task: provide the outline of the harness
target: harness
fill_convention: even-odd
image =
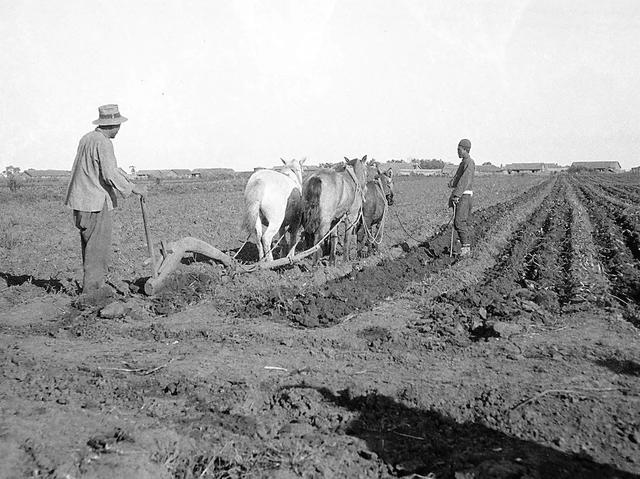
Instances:
[[[385,222],[389,205],[383,188],[381,179],[378,176],[376,185],[380,188],[380,190],[384,203],[384,207],[382,217],[376,233],[374,236],[371,229],[367,227],[366,223],[362,217],[362,223],[365,233],[367,237],[370,242],[376,245],[380,245],[383,239]]]
[[[384,188],[381,180],[379,176],[377,179],[377,184],[379,187],[383,198],[385,203],[385,211],[388,206],[387,196],[386,196]]]
[[[356,194],[359,193],[361,197],[363,203],[366,201],[365,194],[366,191],[361,186],[359,181],[355,174],[353,167],[350,165],[346,165],[345,168],[354,182],[356,187]]]
[[[275,171],[286,176],[290,179],[294,181],[297,185],[301,186],[301,185],[297,176],[296,172],[289,167],[279,169]]]

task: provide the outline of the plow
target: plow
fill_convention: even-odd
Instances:
[[[176,270],[184,258],[194,254],[202,255],[213,260],[235,274],[256,272],[261,270],[272,269],[296,263],[317,252],[328,237],[337,233],[337,229],[340,224],[348,220],[348,213],[343,214],[325,235],[311,247],[294,255],[295,245],[288,256],[279,259],[269,260],[262,259],[255,263],[243,263],[227,253],[204,241],[194,237],[186,237],[173,242],[160,241],[160,258],[155,255],[152,238],[147,219],[147,215],[144,198],[140,197],[140,201],[144,229],[147,245],[148,259],[142,264],[151,266],[152,274],[144,284],[144,292],[148,295],[154,295],[162,289],[171,273]],[[384,200],[384,210],[381,225],[376,236],[366,226],[366,222],[362,219],[363,212],[362,205],[358,211],[357,218],[348,226],[347,230],[362,220],[366,236],[378,245],[381,241],[381,237],[388,206],[382,185],[378,179],[378,184]]]
[[[151,236],[146,219],[146,211],[142,200],[143,221],[144,225],[149,257],[143,264],[152,266],[152,276],[145,282],[144,289],[146,295],[154,295],[163,288],[170,274],[178,268],[184,258],[194,254],[202,255],[219,263],[235,274],[250,273],[262,270],[272,269],[296,263],[310,256],[320,249],[325,239],[335,232],[340,224],[346,220],[347,214],[340,218],[324,237],[310,248],[296,254],[291,254],[285,257],[268,261],[263,260],[249,264],[241,262],[231,255],[200,239],[192,237],[186,237],[173,242],[160,241],[160,261],[156,260]]]
[[[155,260],[151,259],[153,274],[145,283],[144,290],[147,295],[152,295],[161,290],[170,274],[177,269],[184,257],[194,253],[205,256],[221,264],[235,273],[249,273],[267,269],[271,269],[295,263],[315,253],[321,246],[321,242],[306,250],[294,255],[270,261],[260,261],[256,263],[246,264],[237,260],[232,256],[204,241],[193,237],[186,237],[177,241],[166,243],[162,240],[160,250],[162,259],[159,264],[155,265]]]
[[[338,227],[345,219],[347,215],[342,216],[323,238],[310,248],[296,254],[291,254],[285,257],[269,261],[261,260],[255,263],[248,264],[239,261],[234,257],[204,241],[193,237],[186,237],[173,242],[160,241],[160,261],[156,261],[151,235],[146,218],[146,211],[143,198],[141,201],[143,221],[147,243],[149,258],[142,263],[146,266],[150,264],[152,269],[152,276],[145,281],[144,290],[145,294],[152,295],[160,291],[166,283],[170,274],[178,268],[184,258],[194,254],[202,255],[219,263],[235,274],[250,273],[262,270],[272,269],[295,263],[313,254],[321,248],[323,243],[331,234],[335,233]]]

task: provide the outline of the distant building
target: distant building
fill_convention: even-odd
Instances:
[[[425,169],[417,167],[416,168],[404,170],[400,170],[400,175],[413,176],[439,176],[443,173],[441,168],[433,169]]]
[[[379,163],[378,167],[381,171],[385,172],[391,169],[394,176],[437,176],[442,174],[442,170],[440,168],[434,169],[428,169],[420,168],[418,164],[416,163],[393,161],[394,162]]]
[[[445,176],[454,176],[459,166],[458,164],[447,163],[446,162],[444,166],[441,170],[441,174]]]
[[[170,170],[175,174],[176,177],[181,178],[189,178],[193,175],[192,174],[191,170],[187,169],[174,169]]]
[[[234,170],[230,168],[197,168],[190,171],[192,176],[200,178],[211,178],[222,177],[236,174]]]
[[[509,174],[532,173],[537,174],[542,173],[547,171],[547,165],[544,163],[512,163],[504,166],[504,168]]]
[[[582,168],[600,172],[621,172],[621,167],[618,161],[584,161],[582,162],[573,162],[571,166],[577,168]]]
[[[379,170],[387,172],[390,168],[393,172],[393,176],[401,176],[401,172],[407,170],[409,171],[406,175],[410,174],[410,172],[413,168],[413,164],[406,162],[392,161],[394,162],[379,163]]]
[[[137,170],[137,178],[156,179],[162,179],[177,178],[176,174],[171,170]]]
[[[569,167],[567,166],[558,165],[557,163],[545,163],[546,167],[546,171],[549,173],[558,173],[562,172],[567,171]]]
[[[64,170],[42,170],[28,169],[22,173],[24,173],[25,177],[32,179],[64,179],[70,177],[71,172]]]
[[[630,171],[635,174],[640,174],[640,166],[636,167],[632,167]]]
[[[507,174],[507,171],[499,167],[492,164],[485,164],[481,165],[476,165],[475,170],[475,175],[490,175],[503,174]]]

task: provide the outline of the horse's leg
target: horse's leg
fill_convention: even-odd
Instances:
[[[261,220],[259,213],[255,221],[254,228],[255,233],[256,237],[256,245],[258,249],[258,262],[263,258],[264,252],[262,243],[263,233],[263,228]]]
[[[362,221],[365,226],[365,237],[362,245],[358,245],[363,249],[360,253],[364,256],[368,256],[371,254],[371,236],[373,233],[373,223],[369,220],[365,220],[363,217]],[[364,253],[365,247],[367,251],[366,255]]]
[[[348,225],[345,229],[344,255],[344,260],[346,261],[350,261],[350,254],[352,237],[353,233],[354,225]],[[345,220],[347,221],[350,219],[348,218]]]
[[[288,253],[288,242],[286,236],[287,228],[283,224],[278,231],[278,238],[281,238],[279,242],[279,246],[273,249],[279,251],[278,257],[284,257],[285,253]]]
[[[380,228],[380,223],[379,223],[372,221],[371,224],[370,230],[371,234],[371,238],[369,238],[367,246],[368,253],[373,254],[377,249],[377,245],[375,240],[373,239],[378,237],[378,232]],[[375,231],[374,233],[374,229],[375,227]]]
[[[320,245],[313,255],[313,264],[315,267],[318,263],[322,255],[322,245]],[[316,233],[313,237],[314,237],[314,245],[317,244],[318,236]],[[312,244],[311,247],[313,246]]]
[[[312,247],[315,246],[318,248],[314,254],[314,258],[313,265],[316,266],[319,262],[322,257],[326,254],[325,247],[327,239],[323,239],[327,231],[323,231],[321,227],[313,236],[314,240]]]
[[[281,223],[284,218],[282,217],[278,217],[276,218],[269,218],[269,225],[263,233],[262,238],[262,246],[265,252],[264,254],[267,261],[273,261],[273,255],[271,250],[272,246],[272,242],[274,237],[276,233],[280,228]]]
[[[324,238],[328,231],[330,225],[323,221],[321,221],[318,228],[313,236],[314,240],[313,246],[319,245],[314,255],[314,259],[313,266],[317,265],[321,257],[326,253],[325,250],[326,239]],[[321,244],[318,245],[319,241]]]
[[[330,250],[329,254],[330,256],[329,261],[330,265],[335,266],[336,262],[336,246],[338,237],[337,228],[331,232],[330,239]]]
[[[287,255],[288,258],[292,258],[295,254],[296,247],[298,243],[298,233],[299,225],[297,222],[289,225],[289,249]]]
[[[362,219],[358,224],[356,228],[356,241],[358,254],[358,258],[362,256],[363,247],[364,235],[365,231],[364,230],[364,219]]]

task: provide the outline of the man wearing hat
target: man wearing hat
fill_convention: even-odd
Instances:
[[[111,253],[112,219],[112,210],[117,204],[116,192],[127,198],[132,192],[142,197],[146,194],[146,187],[132,183],[117,165],[112,142],[126,118],[121,116],[117,105],[111,104],[98,107],[99,118],[93,122],[97,128],[83,136],[79,143],[64,204],[72,209],[75,223],[80,232],[84,273],[83,293],[96,294],[111,289],[106,286],[107,276]]]
[[[449,198],[449,207],[454,207],[454,228],[457,233],[461,243],[460,256],[465,256],[470,254],[471,250],[471,238],[472,234],[471,217],[472,201],[473,193],[472,186],[475,167],[474,161],[469,155],[471,146],[471,142],[467,139],[461,139],[457,147],[458,157],[462,159],[453,179],[449,183],[449,187],[453,189]]]

